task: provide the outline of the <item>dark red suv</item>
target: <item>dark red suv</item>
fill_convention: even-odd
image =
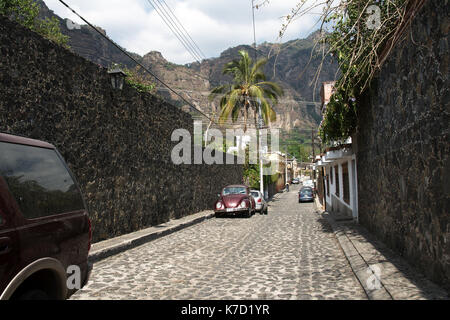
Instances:
[[[90,269],[88,258],[91,242],[91,226],[85,203],[75,179],[68,168],[62,157],[53,145],[41,141],[0,133],[0,299],[66,299],[86,283]]]

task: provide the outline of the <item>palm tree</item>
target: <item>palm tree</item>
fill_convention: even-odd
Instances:
[[[255,126],[257,125],[258,103],[261,105],[261,112],[263,119],[266,124],[276,120],[276,114],[272,107],[278,103],[278,99],[283,95],[283,91],[280,86],[273,82],[267,81],[264,73],[262,69],[267,62],[267,59],[261,58],[254,63],[246,50],[239,51],[240,59],[234,60],[226,64],[223,70],[223,74],[229,74],[233,76],[233,82],[230,84],[226,84],[213,88],[209,96],[210,102],[218,95],[222,95],[220,99],[220,109],[219,122],[223,123],[231,116],[234,123],[243,111],[244,119],[244,133],[247,129],[247,123],[250,109],[253,109],[254,113]]]

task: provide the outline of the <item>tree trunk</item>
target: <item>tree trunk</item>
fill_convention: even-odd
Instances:
[[[244,133],[246,133],[247,129],[248,110],[249,103],[247,98],[244,106]]]

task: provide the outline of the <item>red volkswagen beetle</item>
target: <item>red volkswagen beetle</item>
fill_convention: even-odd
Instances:
[[[255,201],[250,192],[250,188],[244,185],[230,185],[223,188],[221,194],[218,195],[219,197],[214,206],[215,215],[216,217],[224,215],[244,215],[245,217],[249,217],[255,213],[255,207],[256,209]]]

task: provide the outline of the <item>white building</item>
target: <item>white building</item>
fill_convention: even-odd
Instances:
[[[332,147],[327,148],[326,151],[316,163],[316,165],[319,169],[323,169],[323,178],[324,193],[323,197],[325,201],[325,209],[329,212],[335,213],[337,218],[350,219],[358,221],[358,198],[357,175],[357,163],[356,154],[353,149],[351,136],[342,144],[336,144]],[[324,82],[321,89],[322,107],[322,112],[324,112],[331,96],[333,92],[333,88],[334,82]]]
[[[324,196],[326,204],[326,210],[330,212],[336,213],[339,218],[346,218],[358,221],[358,200],[356,156],[352,148],[351,139],[349,137],[350,143],[343,144],[335,147],[329,148],[326,152],[316,164],[320,168],[324,169],[323,177],[324,191]]]

